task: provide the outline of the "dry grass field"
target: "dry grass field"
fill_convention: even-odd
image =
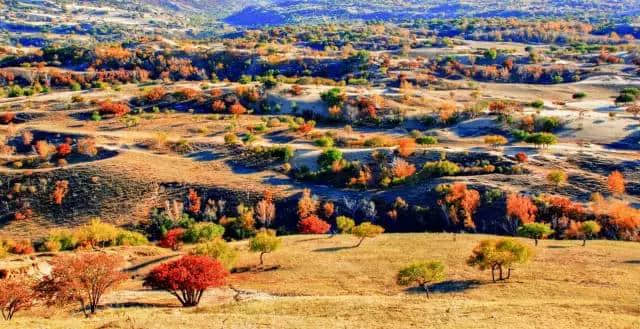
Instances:
[[[264,257],[267,265],[280,264],[281,269],[257,273],[249,272],[231,275],[229,285],[244,292],[239,301],[234,300],[232,291],[226,288],[209,291],[198,308],[182,309],[169,294],[144,290],[138,281],[129,281],[122,290],[105,297],[105,307],[94,316],[85,320],[79,312],[52,311],[39,308],[19,314],[11,323],[0,323],[0,328],[324,328],[634,328],[640,327],[640,256],[638,243],[603,241],[588,241],[586,248],[581,246],[579,241],[561,241],[543,240],[537,248],[530,240],[522,240],[535,250],[533,261],[517,268],[509,281],[492,284],[489,272],[482,272],[467,266],[464,262],[478,241],[491,237],[482,235],[459,235],[454,242],[451,234],[387,234],[366,241],[358,248],[351,247],[357,242],[352,236],[284,236],[281,249]],[[397,286],[393,280],[397,270],[412,260],[437,259],[445,262],[447,276],[445,281],[432,286],[433,294],[429,299],[419,290]],[[245,242],[236,242],[242,253],[237,266],[256,264],[257,254],[248,253]],[[119,304],[110,304],[116,298]]]

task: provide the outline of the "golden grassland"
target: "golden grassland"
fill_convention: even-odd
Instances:
[[[233,274],[229,283],[238,289],[259,291],[253,298],[239,302],[220,296],[229,293],[218,290],[211,291],[198,308],[182,309],[168,297],[171,304],[153,307],[106,307],[93,317],[85,320],[79,313],[55,312],[38,309],[18,314],[13,321],[0,323],[0,328],[542,328],[640,328],[640,245],[636,242],[588,241],[586,248],[577,241],[543,241],[535,248],[531,240],[522,240],[535,250],[536,256],[532,262],[517,268],[508,282],[492,283],[489,272],[481,272],[466,265],[465,261],[471,250],[479,241],[489,237],[482,235],[458,235],[454,242],[451,234],[386,234],[374,239],[368,239],[358,248],[351,247],[357,242],[352,236],[284,236],[282,249],[265,256],[266,264],[281,264],[281,269],[266,272]],[[420,290],[396,286],[394,280],[396,271],[409,262],[423,259],[440,259],[447,265],[447,281],[432,287],[433,293],[429,300]],[[246,242],[237,242],[237,246],[242,250],[238,266],[255,264],[259,257],[246,251]],[[149,292],[150,301],[158,294]]]

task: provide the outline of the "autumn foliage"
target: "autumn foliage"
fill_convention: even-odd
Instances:
[[[520,224],[526,224],[533,223],[536,218],[537,208],[530,198],[526,196],[522,195],[515,194],[511,194],[507,196],[506,207],[506,213],[507,217],[518,220]],[[516,223],[515,227],[519,226]]]
[[[403,138],[399,140],[398,139],[397,145],[398,143],[397,151],[400,156],[404,157],[408,157],[414,153],[415,152],[416,144],[415,140],[410,138]]]
[[[247,110],[243,105],[239,103],[236,103],[232,105],[229,110],[231,114],[235,115],[239,115],[243,114],[247,112]]]
[[[613,171],[608,177],[607,180],[607,186],[612,193],[616,195],[620,195],[625,193],[625,183],[624,178],[621,172],[617,171]]]
[[[3,124],[8,124],[12,122],[13,121],[15,117],[15,113],[13,112],[5,112],[0,114],[0,123]]]
[[[312,215],[303,219],[298,222],[298,229],[300,233],[305,234],[323,234],[327,233],[330,229],[331,225],[317,217],[316,215]]]
[[[304,189],[303,194],[301,198],[298,202],[298,214],[299,218],[303,219],[312,216],[316,211],[318,206],[318,202],[315,198],[311,196],[311,191],[308,189]]]
[[[67,157],[72,151],[72,149],[70,145],[66,143],[62,143],[57,146],[56,151],[57,155],[62,158]]]
[[[0,310],[4,320],[11,320],[15,313],[19,311],[28,309],[32,307],[36,298],[33,288],[33,282],[32,282],[26,278],[18,277],[14,277],[10,278],[7,278],[0,280]]]
[[[169,248],[173,250],[177,250],[181,247],[182,243],[182,239],[184,235],[185,230],[181,228],[176,228],[168,231],[167,232],[164,237],[159,243],[158,246],[165,248]]]
[[[52,269],[50,274],[44,277],[38,284],[36,289],[41,297],[50,305],[62,305],[74,303],[79,303],[85,316],[95,312],[104,293],[126,280],[127,276],[118,269],[123,265],[123,260],[120,256],[101,253],[86,253],[83,254],[58,256],[51,260]]]
[[[472,189],[468,189],[465,183],[458,182],[444,188],[445,196],[440,203],[448,208],[447,214],[452,224],[456,226],[462,223],[465,228],[471,229],[475,229],[475,224],[472,217],[480,203],[480,195],[478,191]]]
[[[189,189],[188,196],[188,211],[192,213],[193,214],[199,214],[201,209],[201,199],[200,197],[194,189]]]
[[[256,204],[255,210],[256,216],[259,221],[266,227],[270,226],[271,222],[275,219],[276,213],[276,207],[273,201],[273,196],[271,191],[267,190],[263,194],[263,199]]]
[[[99,104],[99,113],[102,115],[112,115],[118,117],[125,115],[131,111],[130,107],[126,104],[118,102],[105,101]]]
[[[523,152],[518,152],[515,156],[517,161],[521,163],[526,163],[528,160],[528,156]]]
[[[52,196],[55,204],[60,205],[61,205],[64,198],[65,197],[69,190],[69,182],[66,180],[62,180],[56,182],[54,190]]]
[[[212,104],[212,108],[213,112],[224,112],[226,109],[226,105],[224,101],[220,100],[214,100]]]
[[[229,273],[219,261],[206,256],[187,255],[178,260],[159,265],[152,270],[144,280],[144,285],[156,289],[161,289],[167,291],[177,298],[184,307],[190,307],[198,305],[203,294],[208,288],[219,287],[225,284],[225,280]]]
[[[162,100],[165,96],[167,92],[166,91],[163,87],[159,86],[154,88],[148,91],[145,97],[149,102],[156,102]]]
[[[392,168],[391,168],[393,176],[399,179],[404,179],[408,177],[413,175],[416,171],[416,169],[414,165],[405,160],[399,158],[394,160],[392,164]]]

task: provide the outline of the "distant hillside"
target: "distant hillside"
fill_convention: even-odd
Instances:
[[[244,8],[226,18],[226,22],[231,24],[248,26],[255,25],[264,25],[349,19],[380,20],[418,18],[493,17],[573,16],[594,18],[608,15],[625,16],[632,16],[640,13],[640,0],[623,0],[603,1],[581,0],[523,0],[505,1],[489,0],[485,1],[473,0],[410,0],[406,1],[392,0],[265,0],[266,4],[258,5],[252,5],[247,1]]]

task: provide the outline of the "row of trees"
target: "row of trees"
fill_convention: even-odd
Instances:
[[[472,267],[476,267],[482,271],[490,269],[492,276],[492,281],[502,280],[506,280],[510,278],[512,269],[516,264],[523,264],[529,261],[533,256],[532,250],[518,241],[510,239],[491,239],[482,241],[472,250],[472,255],[468,258],[466,263]],[[445,266],[441,261],[435,260],[421,261],[412,263],[399,271],[396,277],[397,284],[407,286],[405,285],[416,284],[422,288],[429,298],[429,285],[444,280],[446,276],[445,271]],[[496,280],[496,273],[499,275]]]

